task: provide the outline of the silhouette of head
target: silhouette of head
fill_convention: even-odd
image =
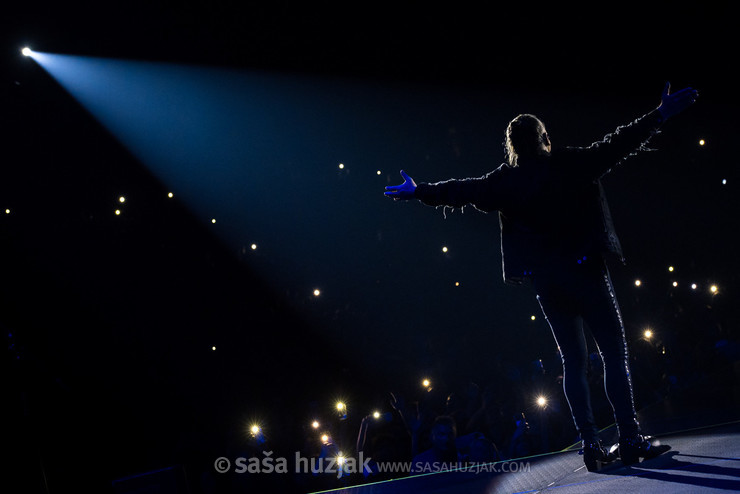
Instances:
[[[439,451],[447,451],[454,450],[455,446],[456,432],[456,425],[454,419],[448,416],[438,416],[435,420],[431,430],[431,438],[433,447]]]
[[[530,114],[520,114],[509,122],[506,131],[506,138],[504,144],[508,162],[513,166],[519,166],[521,158],[525,160],[528,158],[550,154],[551,148],[551,143],[545,127],[541,120],[535,116]]]

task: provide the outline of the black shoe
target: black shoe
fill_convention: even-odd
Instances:
[[[646,459],[654,458],[670,450],[672,446],[666,445],[661,445],[659,441],[649,436],[645,436],[638,434],[629,438],[620,438],[619,445],[619,452],[623,465],[630,465],[639,462],[641,458]]]
[[[600,470],[604,466],[615,461],[617,459],[617,455],[613,452],[607,450],[600,440],[594,440],[596,441],[583,442],[583,447],[582,452],[584,462],[588,471],[593,472]]]

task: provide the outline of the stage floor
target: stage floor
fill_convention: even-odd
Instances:
[[[651,492],[655,493],[740,492],[740,420],[731,423],[660,436],[661,443],[670,444],[672,449],[660,457],[627,467],[618,462],[598,472],[587,471],[577,450],[556,453],[520,460],[530,462],[529,472],[503,473],[442,472],[404,478],[361,486],[335,490],[329,492],[348,494],[426,493],[441,494],[466,493],[529,493],[542,492],[575,493],[616,492],[623,494]]]

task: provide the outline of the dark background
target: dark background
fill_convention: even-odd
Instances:
[[[384,87],[395,85],[439,95],[429,112],[435,118],[418,122],[407,156],[428,162],[417,179],[431,181],[483,173],[501,162],[502,126],[491,126],[478,102],[506,98],[513,112],[536,112],[547,123],[556,144],[585,144],[657,106],[664,83],[698,88],[701,102],[668,124],[654,142],[660,156],[639,156],[605,182],[629,264],[614,271],[631,339],[638,339],[645,323],[671,330],[669,263],[681,267],[682,285],[697,279],[709,306],[730,298],[737,287],[735,237],[737,103],[727,69],[733,62],[730,7],[710,4],[662,7],[617,3],[570,7],[557,3],[403,5],[399,3],[155,2],[20,4],[4,6],[2,56],[3,157],[0,208],[12,211],[2,217],[2,325],[8,340],[4,403],[14,413],[7,423],[16,476],[34,491],[44,470],[51,493],[76,485],[102,492],[114,479],[175,464],[185,456],[202,456],[207,461],[230,454],[230,444],[251,420],[260,420],[272,442],[292,452],[312,414],[330,414],[334,398],[341,396],[364,414],[374,406],[388,409],[387,391],[415,392],[421,376],[431,376],[446,391],[470,381],[495,381],[492,361],[501,358],[515,368],[541,357],[558,373],[554,345],[543,320],[527,289],[502,286],[496,219],[472,212],[443,215],[415,204],[394,204],[381,196],[382,188],[353,176],[337,176],[338,197],[315,197],[351,214],[377,239],[369,256],[342,256],[347,273],[318,304],[303,278],[276,288],[243,259],[242,247],[221,240],[184,204],[164,199],[165,188],[37,65],[18,53],[22,46],[53,53],[197,64],[351,80]],[[111,200],[124,193],[137,203],[123,221],[110,215]],[[353,286],[351,272],[371,269],[376,286]],[[634,296],[634,277],[652,281],[657,291]],[[464,254],[439,255],[438,246],[450,241]],[[726,305],[720,319],[732,327],[738,316]],[[415,166],[401,161],[377,164],[384,169]],[[710,281],[722,287],[717,297],[705,294]],[[398,182],[394,169],[386,172],[388,184]],[[341,246],[343,234],[326,241]]]

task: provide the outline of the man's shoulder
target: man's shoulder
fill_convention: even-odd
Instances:
[[[497,177],[507,175],[517,170],[517,168],[505,162],[502,163],[496,168],[485,175],[486,178],[493,177]]]

